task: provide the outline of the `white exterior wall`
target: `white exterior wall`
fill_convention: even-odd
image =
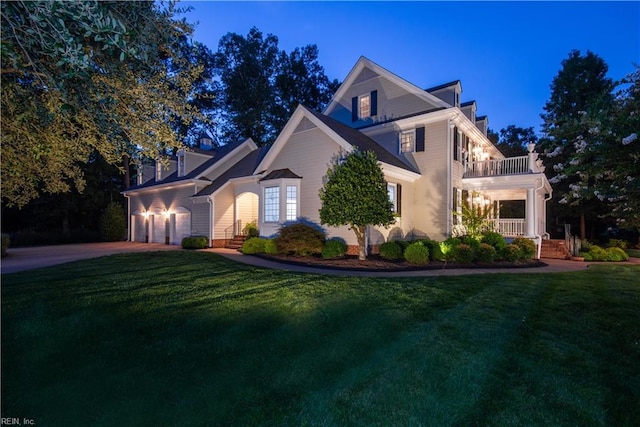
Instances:
[[[215,194],[213,203],[214,205],[214,228],[213,239],[217,240],[222,239],[233,239],[234,207],[235,198],[232,184],[228,185]]]

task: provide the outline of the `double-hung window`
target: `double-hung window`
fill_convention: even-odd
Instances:
[[[369,118],[371,115],[371,99],[369,94],[365,95],[360,96],[358,101],[359,103],[359,118],[364,119]]]
[[[401,133],[400,138],[400,149],[401,153],[413,152],[415,144],[415,133],[414,129],[409,131],[405,131]]]
[[[401,191],[402,189],[400,184],[394,183],[387,183],[387,190],[389,199],[393,206],[393,211],[398,217],[401,213]]]
[[[264,222],[278,222],[280,215],[280,186],[275,186],[273,187],[266,187],[264,190]]]
[[[298,216],[297,203],[297,186],[293,185],[286,185],[286,221],[292,221],[296,220]]]
[[[185,159],[186,155],[185,155],[184,151],[178,153],[177,158],[177,166],[178,170],[177,173],[178,177],[181,177],[186,175],[186,164]]]

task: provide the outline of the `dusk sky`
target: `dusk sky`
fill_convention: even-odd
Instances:
[[[366,57],[419,87],[426,88],[459,79],[463,90],[461,101],[477,100],[478,115],[488,115],[490,128],[497,131],[510,124],[539,129],[543,107],[550,94],[550,84],[571,50],[591,51],[603,58],[609,67],[609,77],[617,81],[631,72],[640,61],[640,2],[226,2],[196,1],[179,3],[195,8],[186,18],[191,22],[199,21],[194,37],[215,51],[222,36],[231,31],[245,36],[252,26],[278,37],[280,49],[288,51],[309,44],[316,44],[319,49],[319,60],[329,78],[342,81],[361,55]]]

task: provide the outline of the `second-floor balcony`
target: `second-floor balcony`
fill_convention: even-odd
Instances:
[[[542,165],[542,161],[538,159],[538,154],[533,151],[534,146],[530,146],[528,155],[501,159],[490,159],[486,160],[469,162],[465,164],[464,178],[473,178],[482,177],[499,176],[523,174],[540,173],[544,172],[544,168]]]

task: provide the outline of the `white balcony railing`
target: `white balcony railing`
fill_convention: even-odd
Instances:
[[[520,156],[518,157],[514,157],[502,159],[495,159],[472,162],[468,163],[465,172],[464,177],[482,177],[502,175],[511,175],[528,173],[536,169],[529,167],[529,156]]]

